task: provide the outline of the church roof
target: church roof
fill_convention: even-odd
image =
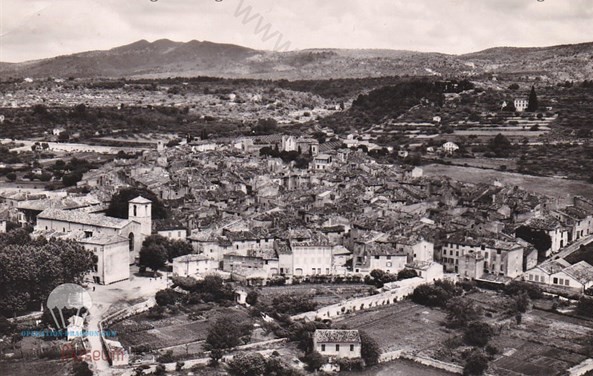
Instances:
[[[130,223],[130,220],[117,218],[96,214],[91,214],[80,211],[69,211],[58,209],[46,209],[38,215],[37,219],[46,219],[67,222],[80,224],[100,227],[121,229]]]
[[[141,196],[139,196],[129,201],[129,203],[136,204],[148,204],[152,203],[152,201],[148,199]]]

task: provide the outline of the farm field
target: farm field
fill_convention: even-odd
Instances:
[[[567,369],[573,367],[588,358],[583,342],[586,336],[592,332],[591,328],[583,325],[584,321],[573,318],[566,318],[560,315],[543,311],[534,310],[523,316],[522,324],[514,327],[510,330],[503,330],[501,334],[493,338],[491,343],[501,349],[502,353],[497,359],[492,362],[494,369],[498,370],[497,374],[504,375],[511,375],[520,374],[536,376],[541,375],[564,375]]]
[[[474,184],[485,183],[489,184],[496,180],[506,185],[523,187],[527,190],[539,194],[548,195],[562,199],[566,199],[570,196],[579,195],[589,198],[593,198],[593,186],[587,182],[557,178],[534,176],[520,174],[493,170],[487,170],[470,167],[453,166],[432,164],[423,166],[424,175],[429,177],[442,176],[447,176],[455,180]]]
[[[0,362],[0,375],[23,376],[29,376],[33,375],[38,376],[67,376],[71,374],[70,361],[56,360],[33,360],[29,361],[6,361]]]
[[[512,170],[517,169],[517,163],[515,159],[505,159],[483,158],[456,158],[452,159],[446,159],[455,165],[466,167],[465,164],[469,167],[474,167],[484,169],[493,169],[497,170],[501,168],[501,166],[506,166],[507,169]]]
[[[245,310],[233,307],[229,308],[212,309],[201,313],[202,316],[196,320],[191,320],[188,315],[182,313],[157,320],[149,319],[145,313],[122,321],[109,328],[118,332],[118,339],[125,347],[132,346],[146,345],[151,349],[160,349],[166,347],[181,345],[186,343],[200,341],[206,338],[209,326],[219,317],[223,316],[229,316],[241,321],[248,321],[249,315]]]
[[[360,371],[354,372],[343,372],[339,375],[348,376],[448,376],[453,374],[446,371],[421,365],[407,360],[395,360],[395,361],[365,369],[361,373]]]
[[[409,301],[403,301],[383,308],[378,308],[347,315],[345,319],[338,321],[336,325],[345,325],[349,328],[363,330],[376,340],[383,351],[403,350],[417,352],[432,346],[436,347],[441,342],[448,337],[447,330],[439,324],[445,320],[445,315],[444,311],[428,308]],[[417,340],[421,337],[421,341]]]

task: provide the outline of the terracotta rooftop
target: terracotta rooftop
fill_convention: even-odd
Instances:
[[[314,340],[318,343],[360,343],[361,341],[360,336],[358,330],[347,330],[325,329],[317,329],[314,334]]]
[[[91,214],[79,211],[69,211],[57,209],[46,209],[38,215],[38,219],[45,219],[76,223],[93,226],[120,229],[128,225],[131,221],[127,219],[123,219],[111,217],[95,214]]]

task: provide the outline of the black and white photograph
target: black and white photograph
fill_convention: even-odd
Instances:
[[[5,376],[549,376],[593,376],[593,0],[0,0],[0,375]]]

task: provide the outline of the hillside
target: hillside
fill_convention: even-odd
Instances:
[[[539,48],[527,48],[499,47],[459,56],[459,59],[469,64],[475,65],[476,69],[486,72],[523,74],[535,76],[546,76],[554,80],[578,80],[591,79],[593,75],[593,43],[583,43],[581,44],[563,45]]]
[[[135,77],[158,78],[177,76],[214,76],[234,78],[287,79],[291,80],[308,79],[377,77],[402,75],[425,76],[461,76],[470,77],[493,73],[515,75],[544,76],[554,80],[576,80],[593,78],[593,43],[536,48],[495,48],[464,55],[453,55],[407,51],[383,50],[314,49],[288,52],[259,51],[235,45],[214,43],[205,41],[176,42],[164,39],[151,42],[144,40],[105,51],[93,51],[41,60],[12,64],[0,63],[0,78],[19,77]]]

